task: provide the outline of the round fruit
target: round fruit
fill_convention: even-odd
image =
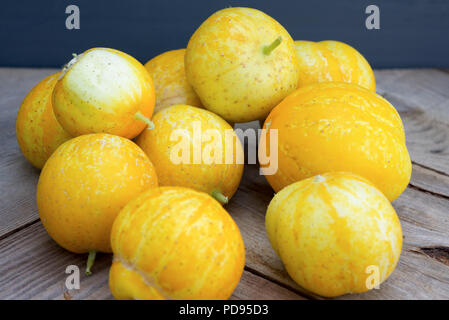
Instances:
[[[276,106],[264,122],[264,129],[269,128],[267,136],[267,145],[270,150],[270,129],[278,129],[277,145],[272,146],[278,153],[278,170],[272,175],[265,175],[268,181],[276,192],[294,182],[319,174],[336,171],[348,171],[362,176],[368,179],[392,201],[400,195],[408,184],[411,174],[411,163],[405,142],[405,136],[401,119],[394,107],[386,100],[373,92],[356,85],[343,83],[319,83],[299,89]]]
[[[333,297],[348,293],[358,293],[367,291],[383,282],[393,271],[398,261],[402,245],[402,233],[400,223],[395,211],[386,197],[365,179],[348,173],[329,173],[310,178],[291,184],[277,193],[269,205],[266,217],[266,229],[271,244],[283,262],[287,271],[294,281],[302,287],[316,294],[327,297]]]
[[[61,145],[48,160],[43,169],[39,179],[37,190],[37,202],[40,218],[47,231],[56,242],[67,250],[77,253],[95,251],[110,252],[110,232],[113,221],[121,209],[132,199],[149,188],[158,186],[156,173],[149,159],[139,147],[131,141],[122,137],[105,134],[91,134],[77,137]]]
[[[132,57],[117,50],[105,48],[93,48],[73,58],[63,70],[60,78],[55,87],[53,95],[53,107],[57,119],[64,129],[74,136],[92,133],[107,133],[121,136],[127,138],[134,138],[146,127],[146,122],[152,115],[155,102],[155,95],[153,83],[150,75],[143,65]]]
[[[297,88],[298,82],[298,62],[294,43],[287,31],[276,21],[259,10],[247,8],[229,8],[218,11],[211,16],[195,31],[188,44],[185,59],[186,75],[188,80],[200,98],[205,108],[218,114],[228,121],[235,122],[246,122],[265,118],[272,108],[286,96]]]
[[[319,82],[344,82],[357,84],[372,91],[376,92],[376,86],[374,74],[369,64],[363,56],[356,50],[350,46],[344,43],[336,41],[323,41],[319,42],[305,41],[295,41],[296,50],[298,55],[299,69],[299,87],[301,87]]]
[[[41,169],[47,160],[60,144],[72,138],[60,125],[54,116],[51,99],[51,95],[59,75],[59,72],[47,77],[37,84],[27,95],[22,103],[17,115],[16,124],[16,135],[19,146],[26,159],[36,167]]]
[[[120,213],[114,223],[111,234],[111,243],[114,254],[114,258],[109,277],[109,286],[116,299],[227,299],[236,287],[243,272],[245,256],[243,240],[237,226],[231,217],[216,200],[204,193],[181,187],[162,187],[149,190],[128,204]]]
[[[168,51],[155,57],[146,63],[145,67],[152,77],[154,83],[156,94],[156,102],[154,114],[164,108],[178,104],[185,104],[200,107],[202,106],[201,101],[187,81],[185,74],[184,59],[186,49]]]
[[[162,110],[153,117],[154,130],[146,130],[137,138],[136,142],[146,153],[154,165],[159,177],[159,185],[164,186],[178,186],[189,187],[212,195],[224,203],[234,194],[240,182],[243,171],[243,149],[240,141],[230,125],[224,120],[210,111],[186,105],[175,105]]]

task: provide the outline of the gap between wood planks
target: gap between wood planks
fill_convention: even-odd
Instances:
[[[409,184],[408,188],[409,187],[421,192],[430,194],[431,195],[444,198],[448,200],[449,200],[449,196],[438,193],[433,192],[419,187],[412,184]]]
[[[437,170],[432,168],[416,162],[412,160],[412,164],[418,166],[422,168],[433,172],[440,175],[445,176],[449,178],[449,174],[446,173],[442,171]]]
[[[33,220],[18,227],[14,229],[13,229],[6,233],[2,235],[0,235],[0,242],[4,239],[12,235],[37,223],[40,222],[40,218],[36,218],[38,219]]]
[[[245,265],[245,270],[253,274],[273,283],[277,284],[277,285],[295,293],[306,298],[310,299],[319,300],[323,300],[323,297],[321,297],[310,292],[302,288],[298,288],[291,286],[286,283],[284,283],[274,278],[264,274],[258,271],[257,270]]]
[[[443,174],[416,163],[412,162],[412,177],[409,183],[408,187],[417,189],[419,191],[431,194],[435,196],[441,197],[449,200],[449,175]],[[421,179],[416,177],[418,175],[429,175],[434,173],[433,180],[430,177]]]
[[[436,246],[438,247],[426,247],[418,248],[418,250],[410,249],[408,251],[424,255],[428,257],[436,260],[448,266],[449,266],[449,247],[440,247]]]

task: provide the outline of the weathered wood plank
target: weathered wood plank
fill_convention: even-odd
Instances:
[[[0,289],[0,299],[112,299],[108,286],[108,273],[113,256],[109,254],[98,254],[91,276],[85,276],[83,272],[85,265],[86,255],[73,254],[61,248],[48,236],[40,222],[38,222],[0,241]],[[230,299],[305,299],[291,291],[245,270],[241,280]],[[81,279],[79,290],[67,290],[65,283],[67,275],[65,271],[68,265],[75,265],[79,267]]]
[[[424,191],[427,191],[440,196],[444,197],[449,198],[449,176],[435,172],[434,170],[428,169],[417,164],[414,164],[412,170],[411,185]]]
[[[438,70],[422,69],[406,70],[376,70],[377,91],[393,104],[399,112],[404,123],[407,145],[413,162],[430,169],[449,175],[449,74]]]
[[[391,69],[387,70],[375,70],[375,74],[377,86],[377,90],[379,94],[387,93],[410,104],[410,106],[415,107],[429,115],[432,119],[436,119],[442,123],[449,124],[449,74],[445,72],[435,69]]]
[[[442,263],[436,257],[432,258],[423,254],[423,248],[449,248],[449,201],[414,189],[410,187],[393,203],[401,220],[404,236],[404,248],[398,267],[387,281],[381,285],[381,289],[358,295],[351,295],[343,298],[370,299],[374,298],[397,299],[414,299],[419,297],[436,298],[449,298],[449,264]],[[240,189],[245,192],[238,192],[227,207],[237,222],[242,232],[246,246],[247,266],[301,293],[302,289],[293,282],[286,272],[279,258],[272,249],[266,235],[264,224],[264,217],[266,208],[273,195],[273,191],[265,181],[265,178],[258,175],[258,170],[256,166],[247,166],[244,179]]]
[[[33,167],[26,161],[20,151],[16,140],[15,129],[15,121],[18,110],[22,101],[30,89],[46,76],[57,71],[52,69],[24,69],[0,68],[0,135],[3,139],[0,148],[0,238],[12,231],[22,226],[34,221],[38,218],[35,201],[35,192],[39,171]]]

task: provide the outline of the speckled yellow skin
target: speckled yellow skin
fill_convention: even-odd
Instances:
[[[64,142],[72,138],[60,125],[54,116],[51,99],[52,92],[60,73],[56,73],[47,77],[37,84],[27,95],[22,103],[17,115],[16,124],[16,135],[19,146],[26,159],[37,168],[41,169],[47,160],[57,147]]]
[[[331,81],[352,83],[357,84],[374,92],[376,91],[376,86],[374,74],[369,64],[363,56],[356,50],[347,44],[337,41],[323,41],[319,42],[305,41],[295,41],[296,50],[298,55],[299,69],[299,82],[298,87],[300,88],[307,85],[319,82],[327,82]]]
[[[151,119],[155,103],[155,92],[151,77],[142,64],[132,57],[120,51],[106,48],[92,48],[68,63],[72,64],[56,84],[53,95],[53,107],[57,119],[64,129],[74,136],[92,133],[107,133],[121,136],[127,138],[134,138],[146,127],[145,123],[135,118],[135,114],[139,112]]]
[[[231,126],[223,119],[207,110],[185,105],[176,105],[159,111],[153,118],[154,130],[145,130],[135,141],[145,152],[151,160],[158,173],[160,186],[180,186],[192,188],[209,194],[216,189],[229,198],[235,193],[241,180],[244,164],[236,161],[238,153],[243,154],[243,148],[236,134],[232,131],[235,143],[230,148],[234,159],[230,164],[220,163],[205,163],[203,157],[198,165],[193,163],[193,149],[196,145],[190,144],[191,149],[190,156],[190,164],[180,163],[176,164],[171,161],[170,155],[174,146],[178,144],[180,140],[169,141],[173,130],[186,130],[191,141],[194,139],[194,122],[200,123],[203,135],[201,140],[205,140],[205,131],[210,129],[218,131],[222,138],[223,158],[226,152],[225,137],[225,129],[232,130]],[[202,141],[201,145],[202,151],[210,141]]]
[[[236,123],[264,119],[271,109],[287,95],[297,88],[299,72],[296,51],[293,41],[288,33],[277,21],[260,11],[248,8],[229,8],[218,11],[211,16],[195,31],[188,44],[185,59],[186,75],[188,80],[206,108],[218,114],[228,121]],[[263,54],[263,48],[274,42],[278,37],[282,37],[282,43],[268,55]]]
[[[376,265],[379,269],[379,284],[389,276],[397,264],[402,249],[402,233],[400,223],[395,211],[386,197],[364,178],[347,173],[330,173],[310,178],[291,184],[277,193],[269,205],[266,217],[266,229],[271,244],[283,262],[288,273],[300,286],[316,294],[327,297],[333,297],[348,293],[358,293],[368,291],[367,280],[372,273],[367,267]]]
[[[159,187],[147,191],[131,202],[121,211],[114,223],[111,234],[111,243],[114,254],[114,260],[110,271],[109,284],[112,293],[116,299],[227,299],[237,285],[243,272],[245,256],[243,241],[237,226],[231,217],[216,200],[204,193],[181,187]]]
[[[184,61],[185,49],[180,49],[176,50],[168,51],[157,56],[150,60],[144,65],[152,77],[154,83],[156,94],[156,102],[154,114],[164,108],[178,104],[185,104],[198,107],[202,107],[202,104],[199,98],[191,86],[187,81],[185,73]]]
[[[266,178],[276,192],[294,182],[319,174],[335,171],[348,171],[362,176],[368,179],[392,201],[400,195],[409,183],[411,172],[411,163],[405,142],[405,136],[401,119],[394,107],[385,99],[371,91],[356,85],[332,82],[311,85],[297,90],[274,108],[264,123],[264,128],[278,129],[278,171],[273,175],[267,175]],[[269,148],[269,138],[267,138]]]
[[[153,166],[148,158],[140,148],[128,139],[107,134],[91,134],[77,137],[64,143],[54,152],[45,165],[40,176],[37,189],[37,202],[40,218],[49,235],[60,245],[71,252],[82,253],[92,250],[107,252],[111,252],[110,241],[110,231],[115,218],[123,207],[132,199],[149,188],[157,187],[157,177]]]

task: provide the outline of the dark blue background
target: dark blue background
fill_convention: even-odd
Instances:
[[[59,67],[69,60],[72,52],[79,53],[91,47],[100,46],[116,48],[134,56],[143,63],[163,51],[185,47],[190,36],[201,23],[216,10],[231,6],[244,6],[258,8],[278,20],[296,40],[338,40],[346,42],[358,49],[375,68],[396,67],[449,67],[449,0],[380,0],[376,1],[354,0],[261,0],[255,1],[207,0],[168,0],[162,1],[126,0],[85,0],[81,1],[51,0],[35,1],[27,0],[1,0],[0,5],[0,66]],[[65,9],[68,4],[78,4],[81,14],[81,30],[66,30],[65,25],[66,16]],[[365,7],[370,4],[377,4],[380,9],[381,30],[366,30],[365,25]]]

